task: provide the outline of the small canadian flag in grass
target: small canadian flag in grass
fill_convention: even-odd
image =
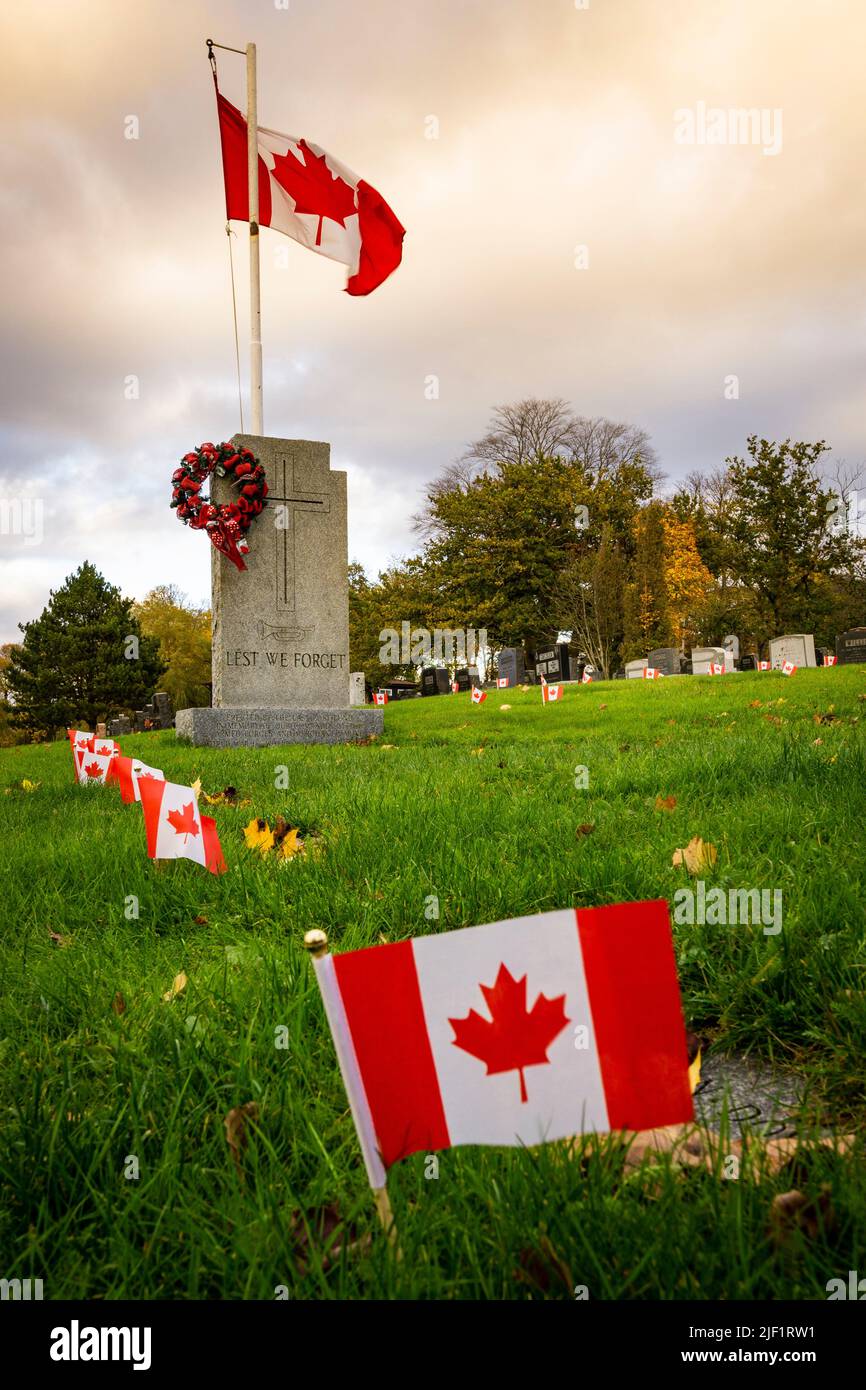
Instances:
[[[792,676],[798,669],[796,664],[787,660],[782,664],[781,671],[784,676]]]
[[[592,683],[593,679],[591,675],[588,671],[584,671],[581,678],[581,683]]]
[[[758,670],[761,672],[767,672],[771,670],[771,663],[768,661],[759,660],[758,665]]]
[[[712,676],[718,676],[724,674],[725,667],[718,663],[709,663],[708,673]]]
[[[828,667],[837,665],[837,656],[833,655],[825,654],[823,658],[823,665]]]
[[[153,859],[189,858],[209,869],[214,874],[224,872],[227,868],[218,838],[215,820],[199,813],[195,791],[190,787],[152,778],[142,778],[137,782],[145,821],[148,856]]]
[[[388,700],[388,694],[384,691],[374,692],[374,703],[378,706],[383,706],[387,704]]]
[[[508,677],[497,677],[497,688],[508,688]]]
[[[542,704],[562,700],[563,688],[560,684],[552,685],[544,682],[542,689]]]
[[[383,1188],[388,1168],[406,1155],[466,1144],[530,1146],[583,1133],[647,1129],[693,1119],[686,1040],[666,901],[656,901],[576,910],[568,909],[333,955],[320,953],[314,963],[371,1186]]]
[[[663,678],[663,672],[655,668],[645,667],[643,673],[643,679],[654,680]]]
[[[120,747],[115,740],[111,739],[101,738],[94,736],[93,747],[94,752],[101,755],[110,755],[120,753]]]
[[[479,704],[486,700],[488,693],[478,688],[473,688],[471,694],[471,699],[472,703]]]
[[[116,754],[113,768],[107,780],[118,781],[122,800],[126,803],[132,803],[141,800],[138,783],[140,779],[164,780],[164,773],[160,770],[149,766],[137,759]]]
[[[69,729],[68,734],[73,760],[75,781],[80,781],[81,754],[93,751],[93,735],[84,731]]]
[[[75,754],[78,761],[77,770],[78,782],[82,785],[105,784],[114,759],[114,753],[101,754],[78,749]]]

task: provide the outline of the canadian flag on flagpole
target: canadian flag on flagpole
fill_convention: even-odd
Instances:
[[[561,700],[564,688],[560,685],[551,685],[544,681],[542,688],[542,703],[544,704]]]
[[[215,819],[199,813],[195,792],[190,787],[152,778],[141,778],[138,787],[145,821],[148,856],[153,859],[189,858],[209,869],[214,874],[226,871],[226,865],[217,834]]]
[[[387,1168],[408,1155],[464,1144],[530,1146],[588,1132],[641,1130],[693,1119],[686,1040],[666,901],[657,901],[546,913],[339,954],[318,954],[314,964],[372,1188],[384,1188]]]
[[[105,784],[114,759],[114,753],[99,754],[95,752],[91,753],[79,748],[75,753],[78,760],[77,772],[79,785]]]
[[[160,770],[149,766],[137,759],[116,754],[113,761],[113,767],[106,780],[118,782],[123,803],[132,803],[140,800],[139,779],[149,779],[164,780],[164,773]]]
[[[487,692],[484,691],[478,688],[473,688],[471,694],[471,700],[473,703],[480,704],[487,698]]]
[[[791,676],[797,671],[797,665],[789,660],[787,660],[782,663],[781,671],[784,676]]]
[[[345,264],[350,269],[346,289],[350,295],[366,295],[382,283],[401,263],[404,228],[378,191],[327,152],[309,141],[257,126],[259,224],[283,233],[321,255]],[[246,117],[217,90],[217,97],[228,220],[249,221],[249,209]]]
[[[384,691],[374,692],[374,703],[378,706],[383,706],[387,704],[388,700],[388,694]]]

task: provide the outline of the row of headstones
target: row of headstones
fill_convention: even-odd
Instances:
[[[685,674],[709,674],[711,666],[722,666],[725,671],[758,669],[758,656],[751,654],[741,656],[738,636],[732,634],[724,638],[722,647],[693,648],[690,660],[686,659],[680,650],[672,647],[655,649],[646,658],[625,663],[625,678],[640,678],[647,667],[658,670],[667,676]],[[816,647],[813,634],[790,634],[769,640],[769,661],[772,669],[781,669],[785,662],[791,662],[799,667],[815,667],[824,664],[824,658],[832,654],[829,649]],[[866,663],[866,627],[859,627],[836,636],[836,664]]]
[[[174,727],[174,714],[169,695],[165,692],[156,692],[151,703],[135,712],[133,716],[124,715],[108,722],[108,735],[115,738],[133,733],[146,732],[156,730],[170,729]]]

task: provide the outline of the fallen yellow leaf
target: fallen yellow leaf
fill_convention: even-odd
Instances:
[[[264,819],[253,817],[244,829],[245,846],[250,849],[258,848],[264,839],[271,835],[270,828]]]
[[[669,812],[673,811],[677,804],[676,798],[671,795],[663,798],[660,794],[656,796],[655,811],[665,811]]]
[[[675,850],[672,859],[673,866],[685,866],[689,874],[697,874],[703,871],[711,869],[716,863],[718,856],[718,852],[715,846],[695,835],[684,849],[679,848]]]
[[[180,972],[173,980],[171,988],[163,996],[163,1002],[170,1002],[187,987],[188,979],[184,972]]]

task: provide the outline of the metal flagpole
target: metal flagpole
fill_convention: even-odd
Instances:
[[[263,436],[263,403],[260,280],[258,161],[257,122],[256,45],[250,42],[246,46],[249,216],[250,248],[250,330],[251,432],[255,435]]]

